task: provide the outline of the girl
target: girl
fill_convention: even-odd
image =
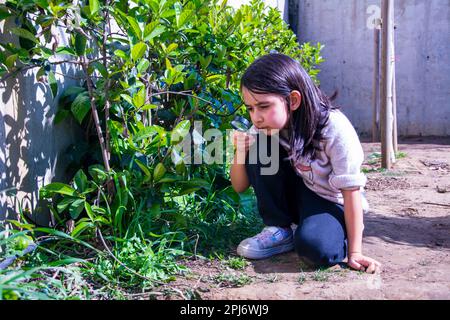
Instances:
[[[265,134],[267,140],[276,139],[280,144],[279,152],[272,151],[268,142],[267,147],[273,161],[279,160],[279,170],[273,175],[260,174],[264,166],[258,157],[256,163],[250,163],[249,155],[260,147],[260,140],[251,134],[234,131],[233,142],[236,149],[230,175],[233,188],[238,193],[245,191],[250,185],[254,188],[259,212],[266,226],[261,233],[240,243],[237,250],[238,254],[249,259],[261,259],[294,249],[306,261],[316,266],[333,266],[347,258],[348,267],[373,273],[380,268],[381,263],[362,254],[363,212],[369,207],[361,192],[367,179],[360,171],[364,156],[357,134],[349,121],[330,101],[321,91],[298,62],[283,54],[271,53],[256,60],[246,71],[241,80],[241,93],[257,135]],[[291,224],[299,225],[293,233]]]

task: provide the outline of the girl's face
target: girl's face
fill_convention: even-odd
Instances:
[[[242,91],[243,99],[251,118],[252,123],[259,129],[267,129],[266,135],[271,135],[286,127],[289,117],[286,106],[286,101],[280,96],[272,93],[266,94],[253,93],[243,86]]]

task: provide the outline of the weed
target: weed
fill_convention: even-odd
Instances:
[[[396,159],[401,159],[407,157],[407,153],[403,152],[397,152],[395,155]]]
[[[221,274],[214,276],[213,279],[220,287],[241,287],[245,285],[249,284],[252,282],[252,278],[245,274],[227,273],[221,273]]]
[[[299,276],[298,280],[297,280],[301,285],[306,282],[307,278],[307,277],[303,271],[302,271]]]
[[[319,268],[321,269],[316,270],[312,276],[312,279],[315,281],[324,282],[329,280],[330,276],[330,272],[329,270],[324,268]]]
[[[243,270],[248,264],[247,260],[241,257],[232,257],[225,261],[226,265],[227,265],[231,268],[237,270]]]
[[[382,173],[386,172],[386,169],[384,168],[362,168],[361,171],[366,174],[369,173]]]

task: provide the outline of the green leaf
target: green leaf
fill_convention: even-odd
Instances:
[[[193,19],[195,16],[192,10],[186,10],[182,12],[178,20],[177,24],[177,28],[179,29],[185,25],[189,20],[189,19]]]
[[[39,81],[40,78],[46,74],[45,67],[41,67],[36,74],[36,81]]]
[[[180,2],[176,2],[174,5],[175,14],[176,18],[175,23],[176,21],[176,25],[178,28],[180,16],[182,12],[183,8],[182,9],[182,4]]]
[[[151,178],[151,173],[147,167],[147,166],[137,159],[135,159],[136,164],[137,164],[144,173],[146,176],[146,177],[145,181],[149,181]]]
[[[147,71],[148,67],[150,66],[150,62],[146,59],[142,59],[137,66],[138,67],[136,67],[139,73],[143,73],[143,72]]]
[[[43,198],[49,198],[53,196],[55,194],[67,195],[72,196],[76,196],[77,194],[76,190],[69,186],[69,185],[57,182],[53,183],[51,183],[43,187],[39,190],[40,197]]]
[[[69,207],[69,213],[72,219],[77,219],[83,210],[85,201],[84,199],[76,199]]]
[[[39,40],[29,31],[25,29],[21,28],[12,28],[10,29],[12,33],[19,36],[19,37],[27,39],[37,44],[40,44]]]
[[[84,231],[90,228],[94,228],[95,226],[92,222],[88,221],[79,221],[73,231],[71,232],[71,236],[73,237],[77,237]]]
[[[178,44],[177,43],[173,43],[171,44],[167,47],[166,52],[167,54],[178,48]]]
[[[136,142],[140,141],[141,140],[146,139],[155,135],[158,134],[158,131],[152,126],[148,127],[145,127],[137,132],[133,137],[133,141]]]
[[[144,41],[148,41],[152,42],[153,39],[158,36],[164,32],[165,32],[166,28],[165,26],[158,24],[160,23],[156,21],[147,25],[144,32]]]
[[[143,111],[150,110],[158,108],[158,106],[153,104],[146,104],[141,108],[139,109]]]
[[[91,221],[94,222],[95,220],[95,214],[93,210],[92,209],[91,205],[87,202],[85,201],[84,205],[85,207],[86,212]]]
[[[210,55],[205,58],[204,57],[199,55],[198,58],[200,61],[202,68],[205,69],[207,68],[212,60],[212,56]]]
[[[0,7],[0,21],[1,21],[11,16],[13,15],[7,11],[6,8]]]
[[[172,130],[171,137],[171,145],[175,145],[182,141],[187,134],[189,133],[190,127],[191,124],[189,120],[184,120],[177,124],[177,126]]]
[[[85,36],[84,36],[80,33],[76,33],[75,38],[75,50],[78,56],[83,56],[85,53],[86,48],[86,44],[87,40]]]
[[[84,93],[79,94],[72,103],[71,106],[71,111],[74,116],[80,124],[81,124],[84,118],[89,111],[91,107],[90,104],[90,100],[89,96],[87,92],[82,92]]]
[[[166,169],[162,163],[158,163],[155,168],[154,171],[154,181],[155,183],[162,179],[165,174],[167,170]]]
[[[92,15],[96,14],[99,10],[99,1],[97,0],[89,0],[89,6],[91,15]]]
[[[180,180],[180,177],[179,177],[172,175],[166,174],[163,178],[158,181],[160,183],[170,183],[175,182]]]
[[[149,211],[152,219],[156,219],[160,218],[161,212],[160,204],[158,203],[153,203]],[[158,235],[157,237],[159,237]]]
[[[161,13],[161,17],[166,19],[171,17],[175,15],[176,14],[174,9],[169,9],[167,10],[166,10]]]
[[[81,258],[69,257],[71,258],[67,258],[51,262],[52,263],[48,263],[48,266],[53,267],[64,266],[76,263],[86,263],[86,260],[80,259]],[[72,234],[74,233],[73,231]],[[75,232],[75,229],[74,230]]]
[[[187,187],[196,187],[209,189],[210,187],[210,183],[207,181],[203,179],[197,178],[193,178],[193,179],[186,181],[179,182],[182,184]]]
[[[133,96],[132,102],[133,100],[133,105],[137,108],[138,108],[142,107],[145,103],[146,95],[146,89],[145,87],[141,89]]]
[[[75,174],[74,179],[75,188],[78,192],[82,192],[87,189],[88,184],[88,180],[87,177],[82,169],[81,169]]]
[[[68,97],[72,96],[71,99],[72,100],[81,93],[85,91],[87,95],[87,92],[85,88],[76,86],[72,86],[68,88],[61,94],[59,99],[60,101]]]
[[[123,51],[119,49],[118,49],[114,51],[114,55],[119,57],[125,60],[128,60],[128,58],[127,54]]]
[[[141,42],[133,46],[132,50],[131,51],[131,56],[134,61],[137,61],[143,57],[147,49],[147,45],[145,43]]]
[[[37,232],[44,232],[49,234],[52,235],[75,242],[75,243],[79,243],[93,250],[98,253],[101,253],[101,251],[97,249],[88,243],[83,241],[79,239],[77,239],[63,232],[54,229],[41,227],[34,230]]]
[[[88,171],[89,173],[96,183],[101,183],[105,182],[108,177],[108,175],[103,166],[96,164],[98,165],[93,165],[89,167]]]
[[[211,84],[219,81],[223,79],[224,79],[224,75],[219,75],[219,74],[217,75],[212,75],[207,77],[206,80],[207,84]]]
[[[61,54],[65,54],[75,56],[77,55],[75,51],[75,50],[71,49],[73,48],[67,47],[59,47],[56,49],[56,53]]]
[[[79,198],[69,197],[64,197],[57,205],[57,209],[58,213],[61,213],[68,208],[68,206],[76,200]]]
[[[127,15],[127,19],[130,24],[130,26],[135,36],[136,36],[138,40],[142,40],[142,32],[141,28],[138,23],[136,19],[132,17],[128,16]]]
[[[128,95],[124,94],[120,94],[120,98],[121,97],[127,102],[131,105],[133,105],[133,101],[131,97]]]
[[[170,70],[173,69],[172,65],[169,59],[167,57],[165,60],[166,65],[166,69]]]
[[[18,57],[18,54],[15,54],[8,56],[5,61],[5,64],[8,69],[11,69],[14,65],[14,64]]]
[[[48,74],[48,80],[51,90],[52,94],[55,99],[56,95],[57,97],[58,87],[55,75],[51,70]]]
[[[104,78],[108,78],[108,74],[107,70],[103,64],[98,61],[97,61],[93,63],[92,62],[92,66],[96,68],[94,69],[97,69],[103,77]]]

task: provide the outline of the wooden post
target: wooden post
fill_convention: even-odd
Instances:
[[[372,142],[380,142],[379,131],[379,104],[380,98],[379,100],[380,92],[380,26],[381,24],[378,18],[378,20],[374,29],[374,74],[373,81],[372,100],[373,104],[372,127]]]
[[[394,0],[382,0],[382,66],[381,89],[381,116],[380,116],[381,132],[382,167],[386,169],[392,169],[392,164],[395,160],[395,155],[393,149],[393,118],[392,101],[393,60],[391,47],[393,34]]]
[[[393,36],[392,39],[392,51],[393,63],[392,61],[393,66],[392,87],[392,97],[393,129],[393,143],[394,159],[398,151],[398,142],[397,121],[397,111],[396,90],[396,73],[395,52],[395,36]],[[394,35],[394,31],[393,29],[393,33]]]

